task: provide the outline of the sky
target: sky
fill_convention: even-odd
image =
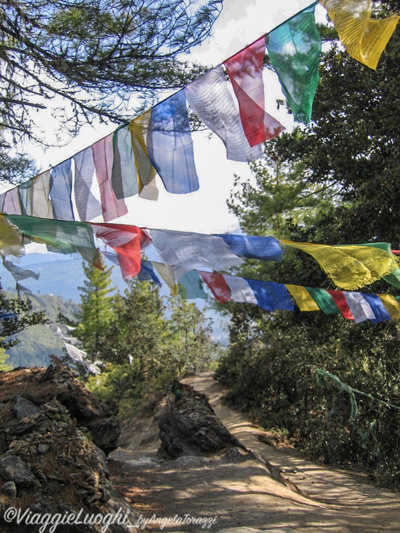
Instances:
[[[251,176],[248,164],[228,161],[223,143],[214,134],[197,132],[193,134],[194,139],[195,161],[200,183],[199,191],[185,195],[173,195],[166,192],[159,180],[160,197],[156,203],[136,197],[129,199],[129,214],[121,219],[121,222],[145,227],[209,233],[239,232],[237,219],[229,212],[226,202],[232,189],[235,173],[245,180]],[[211,37],[200,46],[193,49],[189,57],[210,67],[217,65],[257,39],[300,10],[311,4],[310,0],[280,0],[279,4],[265,0],[224,0],[223,11],[213,27]],[[39,169],[44,170],[61,162],[115,130],[116,126],[112,124],[96,124],[94,127],[87,125],[66,146],[44,149],[40,146],[27,144],[24,148],[36,161]],[[265,78],[267,111],[276,118],[288,129],[293,127],[292,116],[288,114],[284,108],[276,109],[276,98],[283,98],[276,75],[268,71]],[[59,125],[51,118],[50,112],[36,113],[38,123],[46,132],[50,145]],[[30,254],[18,261],[21,267],[35,268],[35,262],[48,260],[50,267],[43,266],[41,278],[51,279],[51,258],[36,259],[34,254]],[[0,267],[4,287],[12,286],[12,280],[6,271]],[[35,280],[27,280],[23,284],[35,292]],[[322,21],[326,11],[319,6],[317,17]],[[57,260],[63,262],[71,259],[56,253]],[[52,288],[53,294],[58,294],[57,288]],[[80,263],[80,258],[74,260]]]
[[[211,233],[238,231],[238,222],[235,216],[229,212],[226,203],[232,189],[235,173],[244,180],[252,176],[247,163],[227,161],[224,144],[214,135],[210,136],[210,132],[195,132],[193,136],[196,168],[198,173],[200,185],[199,191],[184,195],[174,195],[166,192],[159,178],[157,177],[160,194],[157,202],[134,197],[127,200],[129,213],[118,222],[145,227]],[[264,0],[224,0],[222,12],[213,27],[211,36],[201,45],[192,49],[189,58],[211,67],[220,63],[257,39],[300,10],[311,4],[310,0],[280,0],[278,10],[277,3]],[[42,146],[29,144],[24,147],[28,154],[35,159],[39,168],[43,170],[55,165],[115,130],[116,126],[112,124],[96,124],[92,127],[88,125],[82,128],[79,134],[64,147],[49,148],[45,151]],[[276,107],[276,98],[283,98],[277,77],[274,73],[268,72],[265,75],[267,111],[276,118],[288,129],[293,127],[292,117],[281,107],[279,112]],[[47,139],[50,144],[56,133],[54,129],[59,127],[48,111],[36,114],[38,125],[47,132]]]

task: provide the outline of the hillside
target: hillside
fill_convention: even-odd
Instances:
[[[47,366],[50,361],[49,356],[52,355],[60,356],[65,354],[64,344],[48,327],[39,325],[40,326],[32,326],[21,332],[17,336],[19,343],[5,352],[10,356],[6,363],[15,367],[22,366],[28,367],[33,366],[40,367]],[[57,316],[59,312],[71,319],[73,319],[78,310],[78,304],[70,300],[65,300],[61,297],[50,295],[37,295],[30,299],[37,310],[45,310],[48,318],[53,322],[57,322]],[[4,291],[8,297],[16,297],[16,294],[8,291]]]

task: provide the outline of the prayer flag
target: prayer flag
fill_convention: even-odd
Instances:
[[[271,312],[274,310],[273,299],[271,293],[268,288],[265,282],[251,279],[244,278],[249,285],[256,299],[258,306],[267,311]]]
[[[335,302],[343,316],[347,319],[354,319],[354,318],[350,310],[348,305],[344,294],[343,291],[338,291],[328,290],[327,292],[332,296],[335,301]]]
[[[158,273],[162,278],[168,286],[173,294],[176,295],[178,291],[177,284],[176,285],[175,275],[172,269],[167,265],[158,262],[152,261],[151,263]]]
[[[205,299],[207,298],[206,294],[203,289],[202,281],[197,270],[192,270],[183,275],[179,280],[178,287],[178,291],[181,298],[186,299]]]
[[[286,287],[295,300],[301,312],[306,312],[319,311],[319,308],[317,304],[311,296],[305,287],[295,285],[285,284]]]
[[[224,62],[224,65],[227,71],[232,84],[233,89],[238,100],[241,120],[246,137],[251,147],[275,137],[285,129],[282,125],[265,111],[265,101],[264,86],[262,72],[263,61],[265,54],[266,46],[264,36]]]
[[[113,162],[111,180],[113,190],[117,199],[122,199],[136,195],[139,191],[137,170],[133,150],[131,133],[128,124],[117,129],[113,134]]]
[[[149,157],[146,143],[148,126],[151,116],[151,110],[144,113],[130,122],[129,126],[137,171],[138,181],[139,196],[146,199],[154,201],[158,199],[158,190],[155,182],[156,170],[152,165]]]
[[[220,271],[233,266],[239,266],[243,264],[243,260],[233,253],[223,239],[219,236],[166,230],[152,230],[147,230],[153,244],[160,255],[163,262],[169,266],[174,272],[178,279],[187,272],[194,269],[209,268],[216,271]]]
[[[102,213],[100,202],[96,199],[91,190],[95,173],[95,168],[92,148],[89,147],[73,156],[73,158],[75,165],[75,178],[74,182],[75,204],[81,221],[89,221],[101,215]]]
[[[161,283],[159,279],[154,271],[152,263],[150,261],[144,260],[142,258],[140,266],[140,270],[137,276],[139,281],[152,281],[161,287]]]
[[[51,169],[50,186],[49,194],[53,209],[55,219],[72,221],[75,219],[72,202],[72,182],[73,178],[72,169],[72,160],[69,159]]]
[[[319,59],[321,51],[321,39],[315,23],[314,6],[306,9],[269,33],[267,47],[271,62],[278,76],[285,96],[297,122],[308,123],[311,118],[313,101],[319,78]]]
[[[273,237],[251,236],[227,234],[219,234],[218,236],[224,240],[232,252],[239,256],[264,260],[278,261],[278,262],[282,261],[283,250],[278,239]]]
[[[199,186],[194,159],[193,143],[190,130],[185,93],[182,90],[152,108],[150,121],[147,133],[147,147],[150,160],[160,176],[167,192],[178,194],[185,194],[198,190]]]
[[[219,303],[223,303],[231,300],[231,296],[228,285],[225,280],[223,275],[215,272],[211,272],[199,271],[199,274],[203,280],[208,286]]]
[[[225,273],[224,277],[227,284],[230,290],[232,299],[233,301],[241,303],[251,303],[257,305],[257,300],[247,280],[243,278],[227,275]]]
[[[101,204],[103,219],[106,223],[127,214],[128,211],[123,199],[117,199],[112,188],[112,184],[111,180],[112,176],[113,158],[114,154],[113,147],[113,134],[111,134],[92,145],[93,158],[96,176],[100,190]]]
[[[188,85],[185,89],[185,95],[191,107],[199,119],[221,139],[226,147],[228,160],[250,162],[262,157],[262,144],[252,147],[251,148],[245,134],[237,107],[233,98],[229,90],[229,82],[225,79],[225,75],[221,65],[220,65]]]
[[[53,220],[21,215],[7,215],[8,220],[13,224],[18,227],[20,231],[29,236],[38,238],[49,246],[54,248],[63,254],[80,253],[84,259],[93,264],[97,262],[99,254],[94,244],[93,233],[92,229],[90,225],[82,222]]]
[[[141,267],[141,249],[147,246],[149,240],[147,236],[139,227],[121,224],[99,223],[91,223],[95,235],[117,252],[119,265],[124,279],[129,279],[136,276],[139,272]]]
[[[387,311],[393,319],[398,318],[400,318],[400,303],[391,295],[387,294],[383,295],[379,294],[379,297]]]
[[[356,323],[360,323],[366,320],[372,320],[376,318],[374,313],[371,307],[368,302],[361,293],[351,292],[344,292],[345,298],[347,303]]]
[[[320,266],[338,287],[350,290],[369,284],[389,274],[398,267],[395,257],[380,247],[364,245],[348,245],[332,246],[320,244],[300,243],[282,240],[281,242],[289,246],[300,250],[310,255],[317,261]]]
[[[340,39],[350,56],[371,68],[376,69],[378,63],[381,55],[393,33],[399,20],[399,16],[395,15],[385,19],[371,19],[371,0],[320,0],[321,3],[328,11],[329,16],[333,22]]]

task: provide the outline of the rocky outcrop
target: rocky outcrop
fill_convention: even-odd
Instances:
[[[37,524],[5,522],[4,515],[6,509],[12,507],[41,515],[47,513],[52,516],[81,513],[81,523],[56,526],[61,533],[90,532],[102,531],[101,517],[118,515],[122,518],[109,526],[107,530],[113,533],[126,533],[133,531],[137,520],[135,512],[115,491],[109,479],[105,451],[111,450],[119,435],[119,426],[117,421],[105,407],[84,388],[70,369],[59,366],[46,369],[18,369],[0,375],[0,532],[36,532],[41,527]],[[81,524],[85,517],[97,518],[98,524]]]
[[[237,447],[245,449],[241,444],[225,427],[216,416],[206,396],[196,391],[192,387],[182,384],[175,379],[171,387],[173,399],[168,408],[166,414],[159,419],[160,438],[162,443],[162,449],[170,456],[175,458],[184,455],[197,455],[213,453],[232,447]]]
[[[21,368],[5,373],[0,373],[0,402],[12,402],[14,416],[19,420],[37,413],[40,406],[54,398],[66,407],[71,417],[75,418],[78,426],[86,429],[90,432],[93,442],[107,454],[115,448],[121,432],[119,422],[112,414],[109,409],[87,390],[77,378],[71,369],[58,365],[51,365],[46,369],[39,369],[35,368],[29,369]]]

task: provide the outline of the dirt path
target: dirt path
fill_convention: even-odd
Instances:
[[[239,462],[220,456],[211,458],[183,457],[172,461],[156,462],[157,441],[154,437],[155,425],[150,421],[143,421],[141,440],[133,431],[130,442],[112,454],[114,461],[110,461],[110,470],[116,484],[144,518],[154,518],[147,526],[149,531],[188,532],[208,531],[230,533],[252,533],[259,530],[274,533],[292,532],[327,533],[375,533],[387,531],[400,533],[400,495],[381,490],[373,486],[366,476],[326,467],[313,463],[292,449],[276,449],[260,441],[264,433],[241,414],[226,407],[220,400],[225,391],[209,374],[187,377],[183,382],[206,394],[216,413],[230,432],[255,454],[254,459]],[[202,516],[206,524],[181,524],[186,515],[186,522]],[[171,517],[171,523],[163,528],[163,520]]]

